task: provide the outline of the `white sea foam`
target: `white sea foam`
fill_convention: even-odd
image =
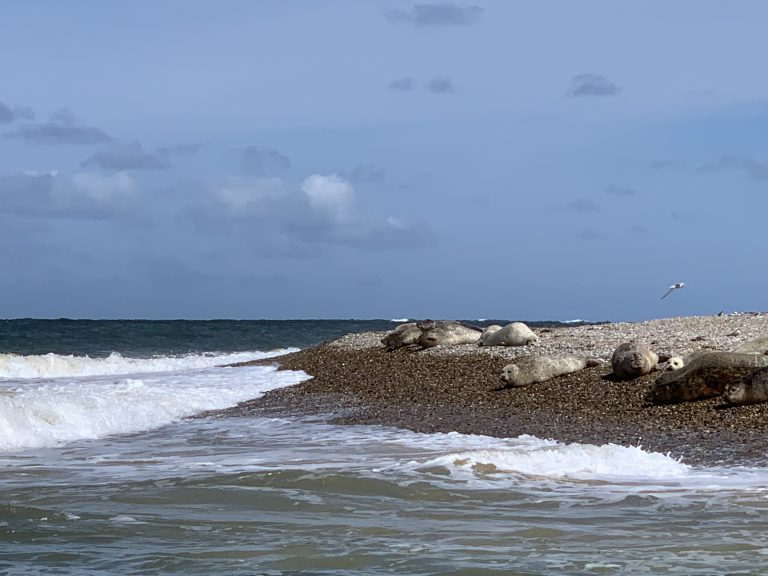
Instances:
[[[112,436],[105,442],[71,442],[65,448],[0,457],[0,467],[62,466],[72,474],[88,475],[107,470],[110,478],[159,479],[166,477],[300,470],[316,473],[333,471],[407,482],[426,482],[451,489],[544,489],[548,492],[587,493],[590,499],[613,500],[632,494],[656,495],[676,498],[705,493],[717,496],[734,492],[764,493],[768,484],[768,468],[696,468],[663,454],[644,451],[639,447],[624,447],[613,445],[566,444],[529,436],[507,439],[458,434],[422,434],[396,428],[373,426],[342,426],[290,418],[243,417],[239,418],[183,420],[138,436]],[[272,385],[283,385],[307,376],[301,373],[271,372],[245,374],[251,370],[245,367],[242,383],[262,379],[287,378]],[[138,410],[162,422],[152,400],[134,390]],[[52,423],[31,421],[39,429],[32,431],[51,443]],[[128,417],[118,412],[115,416],[123,428],[128,428]],[[66,431],[65,425],[57,425],[58,431]],[[74,428],[85,439],[82,428]],[[38,415],[44,412],[37,402]]]
[[[522,446],[451,453],[425,462],[424,466],[444,466],[453,472],[461,471],[475,474],[507,476],[511,474],[556,478],[563,478],[583,480],[662,479],[681,479],[689,473],[690,467],[670,457],[660,453],[646,452],[639,447],[627,447],[610,444],[600,446],[581,444],[557,444],[553,446],[542,443],[539,447]]]
[[[208,368],[151,374],[124,376],[61,378],[49,381],[16,381],[0,385],[0,451],[8,451],[34,447],[52,446],[77,440],[99,438],[109,435],[130,433],[157,428],[185,417],[207,410],[224,408],[261,395],[267,390],[291,385],[308,378],[304,372],[278,371],[274,367],[255,366],[238,368]]]
[[[690,473],[691,467],[664,454],[644,451],[641,447],[629,447],[614,445],[565,444],[529,436],[506,439],[452,433],[410,436],[399,440],[411,446],[435,450],[439,454],[425,460],[421,459],[408,462],[407,466],[416,470],[422,470],[437,467],[446,468],[454,477],[467,479],[481,477],[485,479],[506,480],[519,475],[578,480],[605,480],[618,481],[632,479],[676,480],[685,477]]]
[[[400,323],[404,323],[409,321],[409,318],[395,318],[390,320],[391,322]]]
[[[469,488],[514,488],[535,481],[563,486],[587,482],[593,495],[598,484],[604,486],[601,495],[635,493],[674,494],[691,491],[717,493],[731,491],[765,492],[768,484],[768,468],[724,467],[702,468],[692,466],[665,454],[645,451],[638,446],[567,444],[526,435],[508,439],[455,433],[441,434],[401,433],[383,440],[407,451],[417,450],[410,459],[400,461],[393,467],[418,475],[439,468],[447,471],[452,481],[460,481]]]
[[[92,358],[88,356],[60,355],[51,353],[43,355],[30,355],[0,354],[0,380],[5,379],[53,378],[62,377],[149,373],[154,372],[165,372],[212,367],[277,356],[298,349],[281,349],[268,352],[247,352],[220,354],[194,354],[179,356],[148,358],[126,358],[116,352],[105,358]]]

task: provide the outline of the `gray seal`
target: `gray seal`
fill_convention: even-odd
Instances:
[[[620,380],[627,380],[635,378],[651,372],[659,361],[659,357],[646,343],[639,341],[632,341],[621,344],[617,347],[612,356],[611,361],[612,369],[614,377]]]
[[[768,337],[763,337],[744,342],[738,346],[733,350],[734,352],[756,354],[768,354]]]
[[[481,335],[481,331],[464,325],[458,322],[446,321],[433,321],[432,320],[417,323],[417,327],[422,331],[417,343],[424,348],[429,348],[442,345],[470,344],[477,343]]]
[[[421,335],[421,331],[415,322],[411,323],[407,323],[396,326],[394,330],[385,335],[381,340],[388,351],[392,351],[402,347],[416,345]]]
[[[727,385],[725,389],[724,395],[725,401],[732,405],[745,405],[763,403],[768,402],[768,368],[760,368],[752,372],[740,379]]]
[[[655,382],[646,394],[646,402],[655,405],[672,404],[698,400],[721,395],[728,385],[746,376],[757,369],[768,366],[768,356],[730,352],[708,352],[697,356],[682,368],[662,374]]]

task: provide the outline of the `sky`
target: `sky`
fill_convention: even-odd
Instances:
[[[587,0],[431,2],[337,0],[117,1],[7,0],[0,27],[0,318],[430,318],[621,321],[768,310],[768,76],[762,72],[762,55],[768,52],[768,4],[760,1],[655,0],[616,2]],[[670,285],[681,281],[687,286],[660,300]]]

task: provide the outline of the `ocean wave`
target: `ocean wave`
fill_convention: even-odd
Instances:
[[[30,379],[151,373],[207,368],[272,357],[298,350],[296,349],[282,349],[266,352],[249,352],[210,354],[193,354],[182,356],[167,356],[152,358],[127,358],[115,352],[104,358],[92,358],[88,356],[60,355],[51,353],[42,355],[30,355],[0,354],[0,379]]]
[[[451,453],[425,462],[423,466],[443,466],[453,472],[468,472],[474,475],[481,474],[488,476],[507,476],[511,474],[578,480],[590,480],[655,479],[678,480],[690,474],[690,466],[661,453],[647,452],[638,447],[629,447],[616,445],[560,444],[551,445],[536,438],[535,445],[525,444],[503,448],[494,448]]]
[[[45,381],[17,381],[0,387],[0,451],[52,446],[77,440],[100,438],[108,435],[133,433],[157,428],[200,412],[225,408],[246,400],[259,397],[268,390],[295,384],[309,378],[304,372],[278,370],[268,365],[232,368],[212,368],[163,373],[157,372],[139,377],[94,377]]]
[[[689,476],[692,470],[690,466],[668,455],[655,452],[648,452],[637,446],[574,444],[567,444],[526,435],[515,438],[501,438],[453,433],[437,434],[402,436],[397,443],[405,447],[434,451],[431,458],[411,460],[406,467],[416,472],[439,468],[445,470],[455,479],[475,483],[496,485],[514,482],[521,477],[535,477],[552,480],[630,482],[652,479],[656,481],[678,481]]]
[[[498,438],[479,435],[466,435],[454,432],[426,434],[402,432],[395,438],[385,438],[383,444],[391,443],[407,451],[423,452],[419,457],[415,452],[411,458],[394,465],[395,470],[409,472],[417,477],[427,474],[431,482],[448,485],[458,482],[469,489],[496,489],[535,485],[555,489],[574,487],[587,487],[591,494],[612,498],[614,494],[683,494],[692,491],[719,494],[723,491],[753,491],[765,493],[768,480],[768,467],[696,467],[666,454],[647,451],[640,446],[602,445],[567,443],[525,435],[514,438]],[[432,453],[425,457],[424,451]]]

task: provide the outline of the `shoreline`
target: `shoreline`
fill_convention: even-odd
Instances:
[[[724,408],[720,398],[666,406],[646,406],[643,396],[660,373],[654,372],[633,380],[620,382],[610,378],[610,356],[618,344],[634,339],[644,340],[660,353],[684,356],[698,351],[729,350],[746,341],[768,335],[768,313],[754,313],[728,316],[670,318],[636,323],[612,323],[574,327],[534,328],[541,341],[537,346],[507,347],[480,347],[475,344],[439,347],[416,352],[404,349],[388,352],[379,341],[386,331],[354,334],[288,355],[256,362],[263,365],[277,365],[280,369],[301,370],[313,377],[297,385],[268,392],[263,396],[218,413],[227,416],[253,414],[317,416],[339,424],[370,424],[399,427],[418,432],[455,432],[513,438],[525,434],[566,443],[640,445],[644,450],[665,453],[693,465],[765,465],[768,461],[765,444],[768,433],[768,404]],[[520,388],[502,388],[501,369],[513,359],[533,354],[582,354],[603,361],[601,365]]]

